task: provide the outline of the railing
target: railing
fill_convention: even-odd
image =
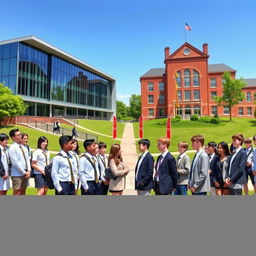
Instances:
[[[28,124],[30,126],[44,130],[44,131],[54,133],[53,128],[53,124],[45,123],[39,121],[33,118],[33,119],[28,117],[24,117],[19,119],[18,118],[18,123]],[[98,141],[98,136],[93,134],[87,133],[80,131],[78,131],[76,130],[78,137],[76,138],[84,140],[89,139],[93,139],[96,141]],[[55,131],[55,134],[65,135],[69,135],[72,136],[72,130],[67,128],[61,127],[60,128],[58,131]]]

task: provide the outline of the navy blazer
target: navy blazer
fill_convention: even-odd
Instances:
[[[230,158],[229,164],[228,167],[228,174],[227,174],[233,184],[244,184],[246,183],[245,168],[247,160],[247,155],[243,148],[239,150],[239,151],[233,160],[231,167],[230,175],[229,172],[232,155]]]
[[[137,169],[139,161],[138,159],[135,170],[135,190],[149,190],[153,189],[154,186],[153,181],[154,160],[154,159],[150,153],[148,152],[145,156],[140,165],[139,170],[137,170]],[[136,174],[138,171],[138,176],[136,181]]]
[[[160,166],[159,183],[159,187],[161,194],[166,195],[172,193],[173,189],[175,189],[177,186],[178,175],[175,158],[168,152],[164,158]],[[157,160],[156,167],[157,168],[160,155]]]
[[[210,171],[211,169],[210,178],[210,186],[213,187],[214,187],[214,181],[213,183],[214,179],[215,173],[214,174],[216,167],[216,166],[219,160],[219,157],[216,153],[210,163]]]

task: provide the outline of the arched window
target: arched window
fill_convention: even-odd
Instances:
[[[185,108],[185,115],[191,115],[191,107],[188,105],[186,105]]]
[[[199,72],[195,70],[193,70],[193,86],[196,87],[200,86],[200,79]]]
[[[182,81],[181,72],[179,71],[177,72],[176,73],[176,83],[178,88],[181,88],[182,86]]]
[[[201,115],[201,109],[199,105],[195,105],[197,106],[194,106],[194,114]]]
[[[247,102],[251,102],[251,93],[249,92],[247,92],[246,96],[246,100]]]
[[[186,69],[184,72],[184,86],[186,87],[190,87],[191,83],[191,76],[190,78],[191,74],[189,69]]]

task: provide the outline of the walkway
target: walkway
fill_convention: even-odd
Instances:
[[[137,194],[134,188],[135,168],[136,163],[138,158],[137,155],[136,146],[134,136],[133,124],[131,123],[126,123],[123,134],[123,137],[121,141],[121,145],[123,158],[125,163],[129,166],[130,170],[129,174],[126,177],[126,188],[124,192],[124,195],[135,195]]]

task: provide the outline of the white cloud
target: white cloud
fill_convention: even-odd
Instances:
[[[117,98],[120,99],[126,99],[131,97],[131,95],[129,94],[125,95],[117,95]]]

